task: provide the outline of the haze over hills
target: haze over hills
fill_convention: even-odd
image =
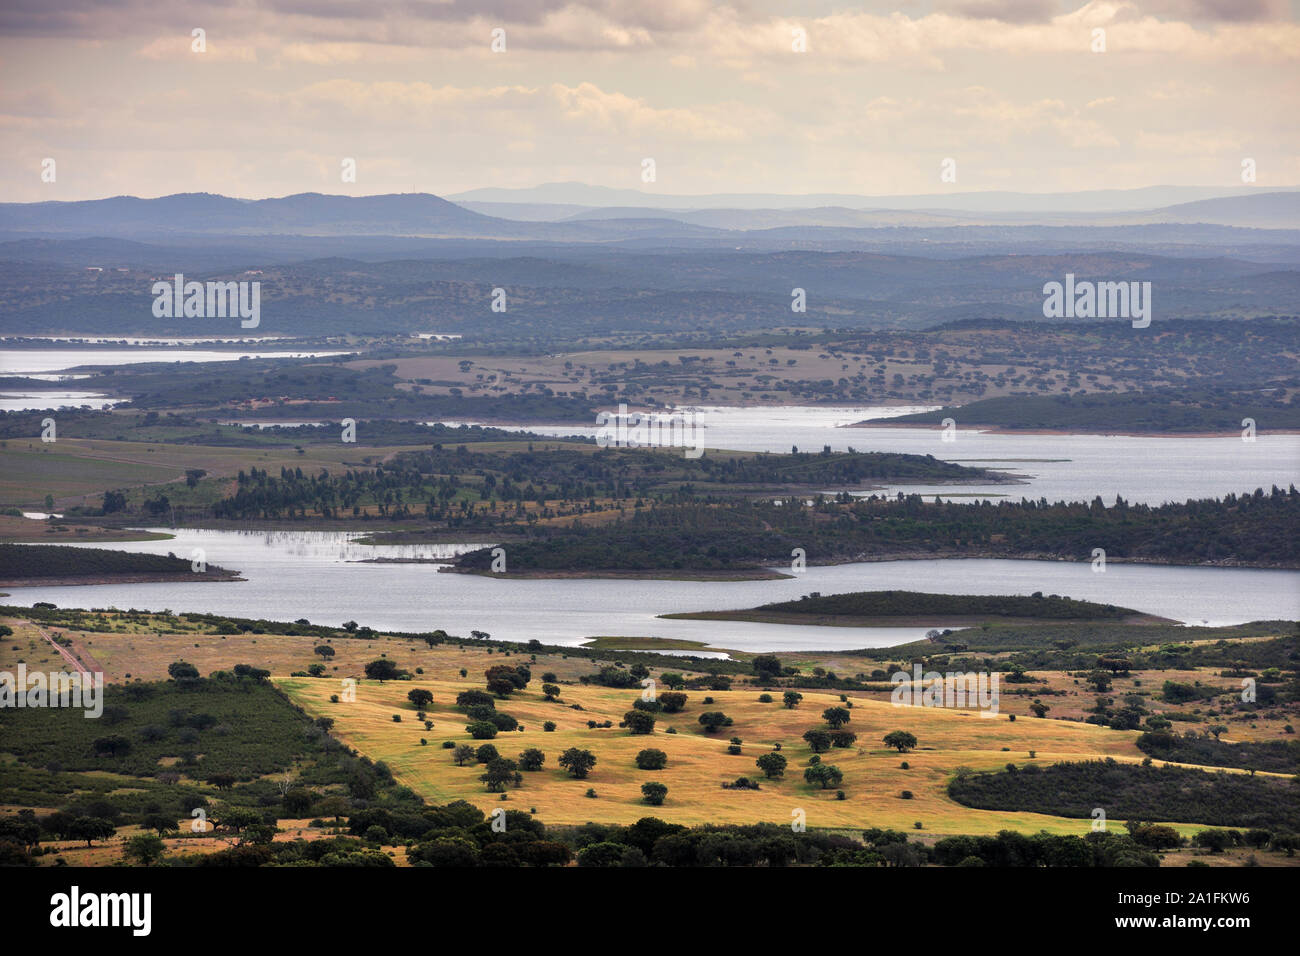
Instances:
[[[1021,212],[1036,213],[1137,211],[1213,198],[1230,198],[1258,192],[1296,192],[1300,186],[1270,187],[1266,190],[1252,186],[1153,186],[1136,188],[1049,193],[1002,191],[962,192],[958,191],[924,194],[875,196],[833,193],[804,194],[732,193],[691,195],[673,194],[653,190],[619,189],[574,182],[561,182],[523,188],[488,187],[447,195],[449,201],[460,203],[566,204],[578,207],[642,207],[660,209],[804,209],[828,206],[882,210],[951,210],[971,212]]]
[[[826,229],[855,230],[997,226],[1009,228],[1037,226],[1123,227],[1167,224],[1225,226],[1260,230],[1300,229],[1300,192],[1242,193],[1239,189],[1234,195],[1127,213],[1099,212],[1113,193],[1075,194],[1096,199],[1092,212],[1030,214],[1016,208],[1018,194],[999,194],[1009,205],[994,213],[963,211],[954,207],[926,209],[860,209],[824,204],[797,209],[729,207],[676,211],[653,205],[600,208],[559,207],[546,214],[536,206],[481,207],[490,211],[523,216],[516,220],[469,209],[429,193],[397,194],[356,197],[310,193],[265,200],[245,200],[204,193],[180,194],[152,199],[118,197],[82,202],[0,203],[0,238],[76,238],[113,237],[146,241],[179,236],[382,236],[524,240],[548,242],[617,242],[650,238],[671,241],[745,238],[814,241],[827,238]],[[1255,237],[1288,242],[1291,238],[1262,232]],[[1134,191],[1151,197],[1169,190],[1158,188]],[[779,229],[801,231],[782,235],[767,232]]]
[[[970,318],[1042,319],[1042,285],[1071,273],[1095,279],[1152,282],[1161,318],[1243,318],[1294,313],[1300,294],[1300,192],[1248,193],[1236,193],[1138,212],[1068,213],[1046,223],[1025,212],[990,214],[952,210],[869,210],[832,206],[803,209],[704,209],[682,212],[642,206],[562,211],[561,222],[492,217],[426,193],[359,197],[307,194],[252,201],[210,194],[0,205],[0,330],[5,332],[152,333],[175,331],[180,325],[149,314],[151,278],[180,272],[230,277],[251,269],[263,274],[264,331],[303,335],[303,329],[407,333],[428,327],[433,316],[441,326],[473,330],[494,287],[509,289],[511,312],[493,320],[492,337],[535,331],[536,323],[586,336],[608,330],[755,329],[790,321],[791,288],[808,290],[808,313],[799,321],[819,327],[923,327]]]

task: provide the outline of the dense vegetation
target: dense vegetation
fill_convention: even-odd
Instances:
[[[190,561],[170,555],[137,554],[114,550],[67,546],[0,544],[0,580],[31,580],[38,584],[39,579],[60,577],[145,575],[162,577],[166,576],[223,579],[232,573],[214,565],[206,565],[203,571],[194,571]]]
[[[796,500],[687,505],[639,510],[627,519],[597,527],[537,528],[532,539],[510,547],[510,566],[513,571],[591,570],[738,569],[788,563],[794,548],[803,548],[811,564],[879,558],[967,556],[994,557],[1050,557],[1086,561],[1097,547],[1105,550],[1108,559],[1187,564],[1214,563],[1276,567],[1300,567],[1300,491],[1290,489],[1156,506],[1130,505],[1121,499],[1108,508],[1099,498],[1089,504],[1036,501],[960,504],[922,501],[921,497],[816,499],[809,507]],[[465,570],[486,570],[491,564],[490,550],[461,555],[456,564]]]
[[[1137,741],[1138,748],[1156,759],[1215,767],[1227,767],[1266,772],[1300,774],[1300,741],[1287,741],[1279,740],[1229,743],[1207,736],[1162,731],[1143,734]]]
[[[887,590],[852,592],[830,595],[805,595],[797,600],[764,604],[752,610],[758,612],[836,617],[892,617],[896,616],[1037,618],[1063,620],[1119,619],[1139,613],[1131,609],[1056,596],[1017,596],[949,595],[909,591]]]
[[[265,675],[228,673],[209,679],[104,685],[104,712],[99,720],[86,719],[80,709],[62,708],[6,710],[0,718],[6,750],[28,765],[53,765],[69,771],[103,771],[151,778],[161,767],[172,763],[190,779],[205,781],[229,775],[240,781],[286,768],[311,750],[296,709],[265,680]]]
[[[525,517],[524,503],[537,503],[542,517],[578,515],[604,509],[595,499],[652,497],[667,500],[693,499],[704,489],[750,490],[756,486],[775,488],[855,484],[866,481],[975,479],[989,473],[921,456],[887,453],[806,453],[687,457],[677,451],[607,448],[594,451],[560,448],[507,452],[484,452],[465,445],[445,446],[441,442],[426,450],[404,453],[371,469],[358,469],[335,475],[283,468],[278,476],[254,469],[239,472],[236,492],[212,506],[215,518],[271,518],[310,514],[336,518],[359,512],[361,506],[378,505],[381,514],[402,517],[418,515],[458,527],[492,527]]]
[[[960,804],[981,809],[1044,813],[1089,820],[1095,808],[1102,808],[1111,819],[1202,823],[1214,826],[1271,828],[1300,833],[1300,803],[1296,799],[1296,786],[1291,780],[1223,772],[1215,773],[1182,767],[1129,764],[1106,760],[1064,763],[1041,767],[1033,764],[994,773],[957,772],[949,787],[949,795]]]
[[[1260,431],[1300,429],[1300,404],[1288,399],[1284,391],[1262,395],[1257,387],[1239,392],[1209,389],[1195,390],[1160,390],[1119,394],[1013,395],[979,400],[960,407],[950,407],[890,419],[890,424],[939,423],[951,417],[961,426],[985,425],[1016,429],[1047,429],[1067,431],[1109,430],[1166,432],[1241,431],[1243,419],[1252,418]]]

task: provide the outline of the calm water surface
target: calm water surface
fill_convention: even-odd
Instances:
[[[842,649],[891,645],[923,637],[927,627],[841,628],[659,619],[662,613],[751,607],[819,591],[825,594],[857,590],[900,589],[962,594],[1059,594],[1121,605],[1195,624],[1230,624],[1259,619],[1300,619],[1300,572],[1126,565],[1111,562],[1103,574],[1092,573],[1090,563],[995,560],[903,561],[812,567],[798,577],[774,581],[722,582],[578,580],[516,580],[438,572],[435,564],[356,563],[367,557],[448,559],[477,545],[367,546],[352,543],[348,533],[181,531],[170,541],[97,543],[85,545],[190,558],[193,549],[202,548],[206,561],[240,571],[246,582],[12,588],[6,602],[23,605],[46,600],[62,606],[187,610],[338,625],[350,619],[382,630],[425,631],[441,628],[461,636],[476,628],[503,639],[574,645],[596,635],[669,637],[703,641],[716,647],[749,650]]]

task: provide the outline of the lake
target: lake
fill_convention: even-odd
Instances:
[[[43,391],[0,391],[0,410],[9,411],[66,408],[87,405],[98,408],[120,404],[125,399],[110,399],[102,393],[81,391],[53,390]]]
[[[1005,434],[958,428],[953,442],[943,442],[940,429],[910,426],[850,427],[854,422],[885,419],[919,410],[923,407],[844,406],[840,407],[799,406],[750,408],[698,406],[696,422],[704,428],[704,443],[711,448],[769,452],[818,451],[822,449],[894,452],[925,455],[972,466],[1011,472],[1026,483],[1013,485],[979,484],[969,486],[893,484],[882,489],[887,493],[919,493],[928,496],[981,495],[1092,501],[1099,494],[1109,504],[1119,495],[1131,503],[1154,504],[1243,493],[1300,482],[1300,435],[1270,433],[1262,427],[1253,443],[1237,437],[1141,437],[1083,434]],[[597,425],[585,426],[526,426],[526,430],[549,436],[596,435]]]
[[[234,350],[138,347],[129,348],[0,349],[0,375],[46,376],[80,366],[117,366],[129,364],[185,362],[218,362],[233,361],[243,358],[294,358],[325,357],[352,354],[346,351]]]
[[[25,605],[44,600],[66,607],[109,607],[203,612],[338,625],[350,619],[378,629],[409,631],[443,630],[466,637],[474,628],[504,639],[574,645],[596,635],[680,638],[749,651],[835,649],[889,646],[923,637],[928,627],[841,628],[659,619],[661,613],[744,608],[818,591],[824,594],[858,590],[905,589],[939,593],[1031,595],[1035,591],[1115,604],[1195,624],[1225,625],[1260,619],[1300,619],[1300,571],[1166,567],[1108,563],[1105,573],[1094,573],[1088,560],[1079,563],[980,559],[902,561],[814,567],[791,579],[735,582],[634,581],[590,579],[526,580],[442,573],[432,564],[355,563],[369,557],[446,559],[478,545],[364,546],[342,532],[248,532],[181,530],[172,541],[89,543],[83,546],[188,557],[200,547],[207,562],[240,571],[247,581],[11,588],[6,603]]]

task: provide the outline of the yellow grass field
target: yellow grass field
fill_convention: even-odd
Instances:
[[[322,660],[312,652],[321,639],[307,636],[213,634],[199,626],[192,632],[161,632],[116,616],[117,632],[46,629],[53,635],[71,638],[71,648],[87,665],[105,670],[108,682],[165,679],[168,663],[185,658],[205,674],[243,662],[272,671],[274,682],[311,716],[332,717],[335,736],[367,757],[385,762],[401,782],[434,804],[464,798],[487,812],[499,806],[532,811],[547,825],[574,825],[588,822],[629,823],[648,815],[683,824],[772,822],[787,825],[801,809],[810,828],[857,829],[876,826],[907,830],[924,839],[953,834],[991,834],[1003,829],[1082,835],[1092,821],[1021,812],[986,811],[965,807],[948,798],[945,785],[958,767],[992,771],[1006,765],[1106,758],[1140,762],[1135,732],[1121,732],[1080,722],[1028,717],[1025,699],[1004,697],[1002,713],[992,719],[953,709],[892,706],[885,694],[850,693],[856,746],[823,754],[823,761],[841,768],[846,799],[803,781],[810,750],[801,737],[805,730],[822,725],[821,712],[840,701],[839,693],[805,690],[798,709],[784,709],[778,690],[772,703],[760,703],[758,685],[740,684],[731,691],[690,691],[684,712],[659,715],[653,735],[635,735],[617,726],[640,691],[581,684],[579,678],[598,669],[597,661],[558,654],[513,656],[488,648],[436,645],[388,637],[329,640],[335,652],[321,678],[288,676]],[[533,746],[547,754],[543,770],[524,773],[522,788],[508,787],[506,802],[480,782],[481,765],[456,766],[443,741],[479,746],[465,730],[466,716],[453,706],[459,691],[484,688],[483,671],[495,664],[528,662],[534,676],[528,688],[497,705],[523,723],[525,730],[499,733],[491,743],[508,759]],[[58,665],[51,647],[23,619],[4,619],[16,632],[0,644],[0,669],[12,670],[18,659],[41,669]],[[598,762],[587,779],[573,779],[556,761],[570,746],[593,751]],[[412,680],[380,682],[362,679],[364,664],[383,655],[414,675]],[[784,780],[766,781],[753,761],[779,742],[789,763]],[[903,755],[884,749],[881,738],[892,730],[908,730],[919,739],[918,749]],[[667,768],[644,772],[635,766],[636,752],[653,746],[669,755]],[[406,695],[413,688],[427,688],[435,698],[425,714],[435,725],[427,731]],[[697,718],[704,710],[721,710],[735,722],[712,736],[703,732]],[[663,806],[645,805],[639,786],[654,779],[670,788]],[[555,672],[562,702],[547,701],[541,691],[543,672]],[[357,679],[355,703],[332,702],[346,678]],[[762,790],[732,790],[720,785],[742,776],[760,780]],[[1205,827],[1192,820],[1166,821],[1188,836]],[[731,736],[743,739],[741,755],[726,753]],[[1058,713],[1080,706],[1049,697]],[[607,720],[615,726],[591,730],[586,722]],[[1046,674],[1058,687],[1070,680],[1063,675]],[[545,720],[558,725],[553,733],[542,730]]]
[[[521,721],[525,731],[499,734],[492,743],[511,760],[526,747],[537,747],[548,755],[544,770],[525,774],[522,788],[509,788],[507,806],[534,808],[546,824],[578,824],[590,821],[630,823],[647,814],[683,824],[770,822],[788,824],[796,810],[804,810],[808,827],[889,827],[912,830],[919,820],[923,834],[994,833],[1001,829],[1086,834],[1091,822],[1027,813],[992,812],[963,807],[946,797],[945,782],[959,765],[981,771],[1030,762],[1030,749],[1039,763],[1106,757],[1136,761],[1144,758],[1133,742],[1136,736],[1090,725],[1031,719],[982,718],[974,713],[930,708],[898,708],[887,702],[855,697],[850,729],[858,734],[858,745],[822,756],[843,771],[846,800],[804,782],[801,774],[811,752],[800,735],[821,723],[820,711],[839,702],[839,694],[807,692],[797,710],[758,702],[758,689],[690,693],[684,713],[660,716],[653,735],[633,735],[617,726],[638,692],[587,685],[563,686],[562,703],[547,702],[539,691],[538,664],[530,688],[497,706]],[[379,683],[360,680],[354,703],[330,702],[340,685],[329,679],[277,679],[277,683],[311,715],[335,718],[335,733],[352,747],[389,765],[399,780],[434,803],[465,799],[487,811],[502,804],[499,794],[486,793],[477,765],[456,766],[442,741],[479,745],[465,731],[465,716],[453,707],[456,693],[483,685],[471,669],[469,680],[439,678]],[[779,741],[790,763],[784,781],[763,781],[761,791],[723,790],[721,784],[741,776],[762,777],[753,761]],[[570,746],[593,751],[599,760],[587,780],[574,779],[555,763],[559,754]],[[879,738],[896,729],[910,730],[919,740],[919,750],[902,755],[883,748]],[[416,686],[432,691],[435,703],[425,711],[435,728],[426,731],[405,695]],[[635,754],[648,746],[666,751],[669,765],[662,771],[639,771]],[[708,736],[696,721],[703,710],[720,710],[734,718],[734,725]],[[641,801],[641,783],[658,779],[670,788],[665,804],[651,808]],[[728,755],[725,749],[732,734],[743,738],[743,755]],[[588,729],[587,720],[614,721],[612,729]],[[558,725],[554,733],[541,730],[547,719]]]

